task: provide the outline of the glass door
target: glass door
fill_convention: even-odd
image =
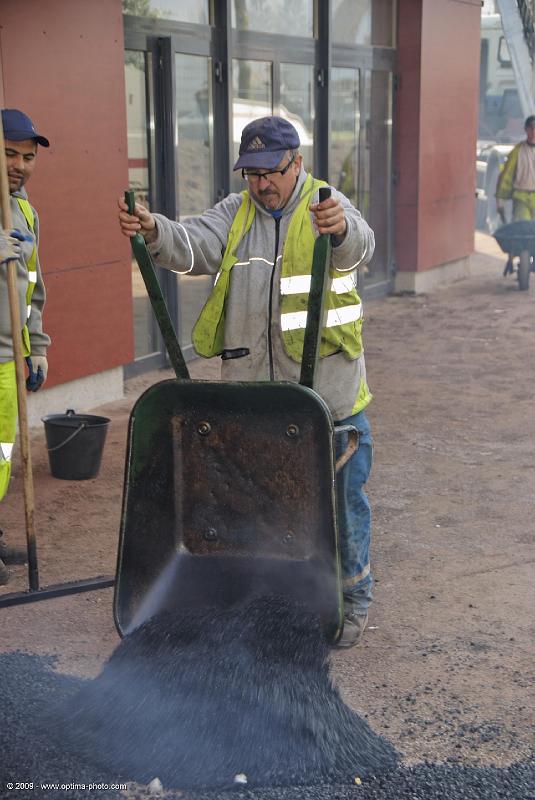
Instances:
[[[125,72],[128,162],[129,188],[134,189],[136,200],[150,209],[153,205],[151,186],[151,161],[149,157],[151,143],[149,139],[150,124],[149,123],[150,111],[148,87],[148,79],[151,69],[151,54],[133,50],[125,50]],[[157,326],[137,263],[132,260],[132,293],[134,336],[134,356],[136,360],[160,360],[160,344]]]
[[[333,48],[332,52],[333,66],[331,70],[331,148],[330,179],[356,206],[374,231],[376,244],[374,255],[370,263],[359,272],[359,290],[365,291],[366,295],[387,293],[393,277],[393,223],[392,148],[393,81],[396,5],[395,0],[331,0]]]
[[[214,180],[213,171],[213,109],[211,78],[213,61],[210,57],[175,52],[176,152],[177,220],[200,214],[212,205]],[[177,285],[178,327],[177,331],[181,347],[187,355],[191,350],[191,334],[193,326],[212,288],[213,280],[212,276],[197,276],[179,273],[176,277]]]
[[[208,24],[208,4],[204,1],[191,4],[174,2],[173,9],[166,7],[166,20],[160,17],[161,13],[154,1],[143,16],[151,17],[150,24],[136,16],[125,17],[125,62],[129,173],[130,184],[135,190],[137,199],[152,210],[179,221],[190,215],[198,215],[214,203],[214,132],[212,30]],[[185,356],[192,356],[191,335],[192,327],[212,287],[213,277],[189,275],[187,265],[177,265],[178,273],[163,269],[158,270],[158,277],[176,333]],[[135,339],[135,360],[124,369],[127,376],[167,365],[167,357],[138,267],[134,262],[132,270],[132,286]],[[136,15],[140,7],[128,4]]]
[[[375,237],[375,250],[374,255],[364,275],[363,285],[377,288],[389,280],[392,255],[392,176],[391,167],[392,145],[392,74],[388,72],[365,70],[364,75],[364,87],[365,101],[363,105],[364,121],[363,128],[364,132],[361,165],[360,194],[363,214],[374,231]]]
[[[279,115],[289,120],[297,130],[301,143],[300,151],[303,157],[303,164],[308,173],[314,171],[314,126],[315,118],[314,95],[315,91],[314,68],[313,64],[280,63],[280,101],[278,111]]]
[[[331,70],[331,101],[332,105],[330,138],[331,144],[330,174],[329,179],[330,183],[347,197],[361,212],[366,219],[366,209],[361,206],[365,200],[359,187],[360,175],[360,139],[361,125],[360,102],[360,70],[349,67],[338,67]]]
[[[378,288],[389,281],[392,246],[391,236],[392,224],[392,184],[391,163],[392,141],[392,76],[390,72],[373,71],[348,67],[334,67],[331,72],[332,104],[330,182],[348,197],[359,210],[374,232],[376,243],[374,255],[371,261],[359,274],[359,289]]]

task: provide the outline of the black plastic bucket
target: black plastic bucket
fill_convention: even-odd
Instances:
[[[99,472],[109,419],[105,417],[85,414],[77,414],[70,408],[63,414],[47,415],[41,419],[44,423],[50,468],[52,475],[57,478],[67,480],[82,480],[94,478]]]

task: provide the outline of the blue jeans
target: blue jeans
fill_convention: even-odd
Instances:
[[[367,496],[363,488],[367,481],[371,470],[373,458],[373,444],[370,425],[364,411],[345,419],[336,424],[351,424],[360,432],[359,447],[337,476],[337,512],[344,596],[345,601],[350,603],[356,612],[365,614],[372,599],[373,580],[370,568],[369,555],[371,532],[371,511]],[[347,434],[337,436],[337,458],[347,447]]]

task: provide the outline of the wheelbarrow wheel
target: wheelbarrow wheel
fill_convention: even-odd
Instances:
[[[530,250],[522,250],[520,254],[518,270],[518,278],[519,290],[523,291],[528,290],[529,286],[531,263]]]

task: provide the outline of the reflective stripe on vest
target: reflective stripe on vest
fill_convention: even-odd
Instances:
[[[325,322],[325,327],[329,328],[345,324],[359,320],[362,315],[362,304],[352,305],[341,308],[328,310]],[[298,312],[287,313],[281,315],[281,329],[284,331],[305,329],[307,321],[307,311],[300,311]]]
[[[281,295],[308,293],[310,289],[311,275],[301,275],[281,279],[280,288]],[[351,291],[356,288],[353,276],[344,276],[346,277],[332,278],[330,286],[330,290],[340,294]]]
[[[302,355],[312,260],[316,234],[310,217],[309,206],[313,195],[326,182],[314,179],[309,174],[302,188],[298,205],[291,216],[282,255],[280,290],[281,306],[281,327],[284,346],[289,357],[300,363]],[[251,227],[255,214],[255,208],[246,190],[242,194],[242,202],[230,229],[226,251],[212,291],[193,329],[192,338],[195,349],[199,355],[210,357],[221,353],[224,348],[225,305],[230,283],[230,271],[236,263],[245,266],[256,260],[274,263],[260,256],[251,256],[247,262],[238,262],[235,252],[244,235]],[[342,350],[352,360],[362,353],[361,329],[362,325],[362,308],[353,277],[345,272],[331,269],[331,280],[326,299],[326,321],[322,331],[320,358]]]
[[[12,443],[8,443],[0,442],[0,453],[4,461],[10,461],[14,444]]]
[[[26,266],[28,273],[28,283],[26,291],[26,297],[27,315],[26,322],[29,318],[31,313],[31,302],[34,290],[37,280],[37,248],[35,240],[32,251]],[[34,225],[35,220],[33,211],[29,202],[22,198],[16,197],[17,201],[22,212],[26,220],[30,232],[35,236]],[[30,347],[29,332],[26,324],[25,324],[22,330],[23,343],[26,351],[23,355],[29,355],[30,351]]]

